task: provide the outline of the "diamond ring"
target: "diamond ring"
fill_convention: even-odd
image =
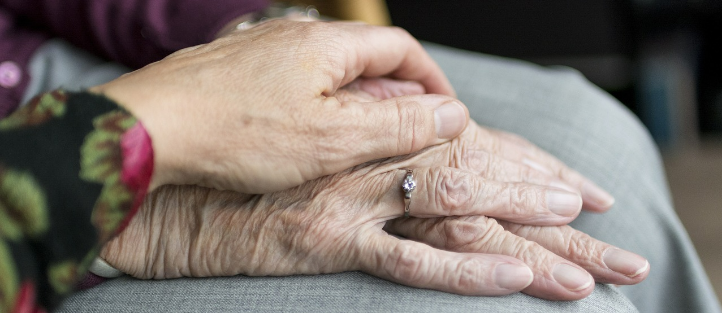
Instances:
[[[404,200],[405,206],[404,213],[404,217],[409,217],[411,197],[411,193],[416,189],[416,183],[413,176],[413,170],[407,168],[406,172],[406,176],[401,186],[404,193]]]

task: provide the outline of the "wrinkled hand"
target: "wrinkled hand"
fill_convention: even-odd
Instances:
[[[467,123],[468,113],[463,105],[451,97],[455,93],[444,75],[415,39],[402,29],[343,22],[306,22],[276,20],[263,23],[249,30],[231,33],[211,43],[181,50],[160,61],[106,84],[90,89],[118,101],[140,119],[152,138],[155,157],[155,168],[152,185],[175,184],[195,184],[250,193],[261,193],[282,190],[321,176],[331,174],[370,160],[414,152],[428,146],[445,142],[458,135]],[[428,92],[442,95],[418,95],[367,103],[340,100],[333,96],[337,90],[360,76],[367,77],[385,76],[419,82]]]
[[[511,256],[521,260],[531,268],[534,274],[534,280],[523,292],[537,297],[554,300],[572,300],[584,298],[590,294],[594,288],[594,282],[627,285],[639,283],[645,279],[650,269],[648,262],[640,256],[604,243],[568,226],[533,226],[499,220],[481,216],[465,216],[428,219],[397,219],[387,224],[385,230],[398,235],[425,243],[437,248],[455,252],[500,254]]]
[[[444,250],[471,253],[487,253],[509,255],[524,261],[534,271],[535,279],[523,292],[542,298],[560,300],[578,299],[586,296],[594,289],[588,273],[599,283],[636,284],[645,279],[650,269],[648,262],[642,257],[597,240],[568,226],[535,226],[494,219],[484,216],[456,216],[444,218],[420,219],[396,219],[386,224],[385,230]],[[503,132],[486,129],[471,122],[463,134],[449,144],[430,148],[426,151],[413,157],[413,166],[429,166],[442,164],[471,171],[486,179],[505,182],[523,182],[554,187],[581,193],[585,209],[595,212],[605,212],[615,202],[611,196],[595,184],[550,155],[519,136]],[[396,86],[399,82],[384,80],[357,81],[354,85],[365,84],[364,88],[346,88],[354,91],[344,96],[356,98],[360,101],[388,97],[384,90],[397,90]],[[575,263],[586,271],[572,265],[568,261]]]
[[[643,258],[596,240],[567,226],[553,226],[568,223],[579,213],[581,202],[578,195],[555,187],[562,186],[568,189],[592,183],[550,156],[539,151],[529,144],[499,132],[493,132],[472,124],[458,139],[406,158],[396,158],[355,168],[339,174],[312,181],[294,189],[267,195],[245,195],[194,187],[167,186],[152,193],[127,229],[105,247],[101,255],[113,265],[127,273],[140,278],[170,278],[184,276],[273,275],[310,274],[358,270],[408,285],[471,295],[499,295],[521,290],[529,294],[548,299],[578,299],[587,296],[593,289],[592,275],[597,281],[621,284],[638,283],[646,277],[649,266]],[[383,80],[356,81],[349,88],[356,92],[337,96],[344,98],[366,93],[382,97],[394,96],[397,89],[409,83],[378,83]],[[397,218],[404,208],[398,185],[405,175],[401,168],[414,168],[418,186],[412,199],[411,218]],[[498,156],[507,144],[529,152],[529,159],[538,169]],[[411,240],[400,240],[381,230],[384,225],[387,231],[430,244],[439,250]],[[556,196],[567,199],[558,203],[557,214],[551,211]],[[438,162],[451,167],[425,167]]]
[[[594,239],[568,226],[532,226],[480,216],[457,216],[445,218],[425,219],[397,219],[387,223],[384,229],[394,234],[429,244],[443,250],[471,253],[475,252],[509,255],[524,261],[533,271],[536,279],[523,292],[542,298],[564,300],[578,299],[589,294],[593,289],[589,275],[578,267],[570,266],[566,260],[574,262],[590,273],[598,283],[635,284],[645,279],[649,271],[649,264],[644,258]],[[615,202],[611,196],[595,184],[550,155],[519,136],[503,132],[486,129],[472,122],[461,136],[447,145],[430,148],[428,152],[435,149],[441,151],[436,153],[423,153],[415,157],[414,166],[446,165],[470,170],[487,179],[506,182],[522,182],[550,186],[581,193],[585,209],[595,212],[605,212]],[[346,88],[354,90],[345,97],[358,97],[359,101],[390,97],[383,90],[398,90],[398,82],[384,80],[356,81],[355,85],[367,85],[362,88]],[[509,237],[508,232],[518,235]]]
[[[548,193],[564,191],[555,188],[521,183],[508,183],[485,180],[472,171],[445,167],[417,168],[414,172],[418,185],[411,202],[411,215],[416,217],[457,216],[447,220],[429,219],[400,219],[388,225],[394,232],[444,248],[436,249],[415,241],[398,239],[381,230],[385,223],[400,216],[404,206],[399,186],[405,174],[402,169],[408,160],[390,161],[363,166],[308,182],[294,189],[265,195],[247,195],[189,186],[165,186],[153,192],[125,231],[105,246],[101,254],[110,264],[135,277],[161,279],[185,276],[200,277],[210,276],[314,274],[358,270],[407,285],[470,295],[500,295],[522,290],[528,293],[549,299],[577,299],[588,295],[593,288],[592,279],[582,268],[590,268],[595,275],[613,283],[622,284],[639,282],[647,273],[631,278],[609,271],[598,258],[611,246],[561,228],[575,239],[567,242],[565,237],[545,236],[543,231],[519,234],[557,245],[551,251],[502,229],[491,217],[521,224],[561,225],[569,222],[576,214],[561,216],[548,210]],[[577,269],[587,281],[582,282],[562,269]],[[561,287],[560,282],[573,284],[572,290]],[[553,252],[564,251],[564,260]],[[578,214],[581,203],[575,207]]]
[[[408,285],[473,295],[499,295],[519,291],[531,283],[532,273],[524,263],[512,257],[488,254],[447,252],[413,241],[397,239],[382,230],[385,222],[401,215],[404,206],[399,186],[406,172],[396,169],[400,163],[387,162],[370,164],[308,182],[296,188],[266,195],[246,195],[191,186],[165,186],[150,194],[138,213],[124,232],[105,246],[101,254],[111,265],[136,277],[161,279],[185,276],[273,275],[314,274],[358,270]],[[569,222],[573,217],[559,216],[545,209],[544,196],[550,187],[482,181],[472,172],[444,167],[415,169],[418,184],[411,210],[411,216],[484,215],[512,221],[555,225]]]
[[[525,262],[534,273],[534,280],[523,292],[545,299],[562,300],[580,299],[590,294],[594,287],[593,281],[623,285],[640,283],[648,275],[649,265],[644,258],[597,240],[568,226],[542,226],[539,220],[515,221],[504,218],[492,218],[488,216],[468,216],[452,213],[453,217],[424,219],[418,218],[396,219],[386,224],[386,231],[445,250],[467,253],[486,253],[512,256]],[[560,190],[583,190],[584,205],[587,209],[600,212],[608,209],[614,201],[608,194],[581,175],[519,137],[502,132],[485,129],[472,122],[459,138],[447,144],[429,148],[404,162],[411,168],[442,164],[472,172],[489,188],[491,181],[521,184],[522,188],[539,185],[561,188],[545,190],[546,208],[561,215],[577,215],[579,206],[569,205],[574,202],[571,195]],[[461,197],[462,203],[488,201],[507,201],[511,207],[516,203],[511,194],[476,200],[476,196]],[[449,185],[438,185],[433,188],[449,189]],[[458,195],[453,201],[460,202]],[[450,201],[443,199],[435,201]]]

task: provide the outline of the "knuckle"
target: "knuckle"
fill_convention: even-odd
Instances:
[[[395,278],[418,282],[422,277],[424,269],[422,268],[424,263],[423,257],[418,250],[414,249],[409,244],[399,243],[394,248],[390,255],[392,256],[387,259],[387,267],[390,276]]]
[[[547,250],[537,243],[532,241],[524,240],[520,239],[515,242],[511,247],[510,255],[523,261],[527,264],[532,264],[536,265],[541,264],[551,263],[550,259],[551,257]]]
[[[479,219],[487,219],[482,217],[478,217],[473,219],[459,218],[445,221],[441,227],[442,236],[445,240],[445,248],[455,251],[471,251],[476,244],[480,243],[490,229],[490,226],[493,228],[493,224],[488,224],[483,221],[479,221]]]
[[[487,273],[484,272],[489,269],[479,259],[465,259],[460,262],[457,268],[454,272],[456,279],[452,281],[450,288],[457,291],[461,291],[463,293],[467,293],[472,290],[477,290],[482,285],[486,285],[486,281]]]
[[[482,230],[478,231],[479,237],[474,240],[473,250],[469,250],[475,252],[509,255],[517,257],[527,249],[529,248],[528,242],[513,234],[508,231],[495,219],[484,217],[479,218],[475,218],[474,224]]]
[[[397,108],[398,124],[399,129],[398,138],[398,151],[402,154],[408,154],[419,150],[425,147],[427,138],[429,133],[427,129],[430,123],[427,119],[425,112],[421,104],[415,101],[396,101]]]
[[[565,257],[579,264],[591,262],[594,263],[602,263],[602,258],[603,250],[599,243],[586,234],[581,232],[574,232],[569,236],[566,248],[566,255]]]
[[[479,225],[479,227],[483,227],[485,230],[483,234],[478,240],[479,245],[483,247],[490,248],[488,247],[493,246],[497,248],[504,245],[506,236],[505,235],[506,232],[502,226],[494,219],[484,217],[482,221],[477,221],[475,224]]]
[[[541,190],[533,187],[516,184],[510,185],[511,190],[509,193],[509,209],[511,210],[511,214],[521,217],[530,215],[540,203],[539,199],[541,198]]]
[[[460,143],[455,146],[452,158],[451,166],[464,169],[472,169],[480,173],[481,176],[486,177],[492,172],[492,162],[493,164],[492,156],[487,152],[474,147],[470,147],[468,144]]]
[[[471,206],[473,191],[473,177],[468,173],[438,169],[437,175],[428,175],[432,180],[435,176],[435,182],[427,185],[430,186],[435,186],[435,192],[431,193],[437,197],[433,203],[444,212],[451,216],[463,214]]]
[[[544,247],[535,241],[523,238],[543,238],[548,236],[548,228],[535,226],[522,225],[506,222],[501,223],[511,235],[504,244],[506,249],[504,253],[519,259],[533,268],[541,269],[548,268],[548,265],[553,264],[558,261],[558,256],[552,253]],[[566,240],[565,236],[561,235],[562,240]]]
[[[544,265],[553,264],[557,255],[551,253],[541,245],[531,240],[527,240],[523,238],[528,236],[535,237],[533,233],[543,231],[544,227],[522,225],[507,222],[495,223],[494,228],[489,231],[487,236],[490,238],[486,244],[486,252],[502,254],[514,257],[534,268],[541,269],[548,267]]]

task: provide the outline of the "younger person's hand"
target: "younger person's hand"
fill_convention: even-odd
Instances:
[[[91,89],[117,101],[141,120],[152,139],[155,158],[154,186],[166,184],[194,184],[249,193],[262,193],[283,190],[370,160],[411,153],[456,137],[466,126],[469,114],[463,104],[451,97],[455,93],[444,75],[415,39],[402,29],[341,22],[303,22],[277,20],[267,22],[246,31],[232,33],[209,44],[181,50],[165,59],[106,84]],[[417,95],[372,102],[341,101],[333,94],[359,76],[370,77],[385,76],[418,82],[429,92],[438,95]]]

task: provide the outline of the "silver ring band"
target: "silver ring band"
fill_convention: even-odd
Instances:
[[[413,176],[413,169],[406,169],[406,176],[401,186],[404,193],[404,202],[405,206],[404,211],[404,217],[409,217],[410,209],[411,197],[411,193],[416,189],[416,183]]]

